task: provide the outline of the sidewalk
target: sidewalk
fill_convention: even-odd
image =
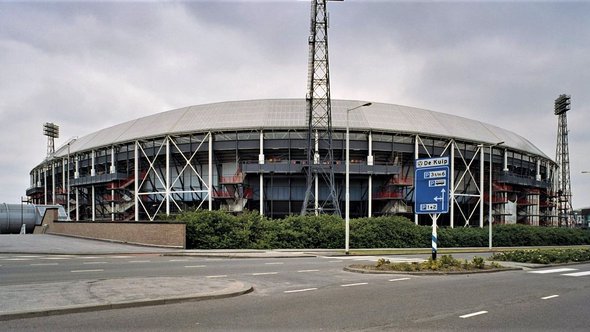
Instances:
[[[254,290],[252,286],[235,280],[182,277],[154,277],[147,278],[96,279],[67,282],[0,286],[0,321],[61,314],[144,306],[182,302],[224,298],[236,296],[248,293]]]

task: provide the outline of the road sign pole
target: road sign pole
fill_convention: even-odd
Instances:
[[[432,221],[432,260],[436,260],[437,258],[437,220],[440,215],[441,214],[430,214]]]

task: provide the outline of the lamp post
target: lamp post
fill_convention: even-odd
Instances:
[[[489,155],[490,153],[489,162],[489,188],[488,209],[489,243],[489,248],[491,251],[492,247],[492,226],[493,222],[492,217],[492,177],[493,169],[492,171],[493,166],[492,162],[493,156],[493,148],[500,145],[504,144],[504,141],[495,144],[489,145]]]
[[[350,172],[350,159],[349,154],[350,150],[349,143],[349,112],[359,108],[364,107],[371,106],[373,103],[369,102],[347,110],[346,111],[346,152],[345,185],[345,254],[348,255],[349,253],[349,245],[350,229],[349,225],[350,221],[350,182],[349,178]]]

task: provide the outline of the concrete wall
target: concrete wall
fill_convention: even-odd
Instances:
[[[46,233],[50,234],[63,235],[94,239],[111,241],[125,243],[177,248],[186,248],[186,225],[182,223],[154,222],[82,222],[54,221],[45,223]]]

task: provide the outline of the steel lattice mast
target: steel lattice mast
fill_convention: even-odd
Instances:
[[[334,174],[334,157],[333,153],[331,107],[328,52],[328,36],[327,32],[328,26],[326,0],[313,0],[311,10],[311,29],[309,42],[308,92],[306,98],[307,105],[308,131],[307,139],[308,143],[306,173],[307,187],[302,207],[301,214],[314,213],[331,213],[340,215],[339,199],[336,189]],[[321,184],[327,185],[327,197],[321,201],[319,200]]]
[[[558,117],[558,127],[556,153],[556,159],[559,169],[557,176],[556,187],[557,197],[559,226],[569,226],[573,217],[572,198],[570,178],[569,151],[568,142],[567,113],[570,109],[570,96],[562,94],[555,101],[555,113]]]

